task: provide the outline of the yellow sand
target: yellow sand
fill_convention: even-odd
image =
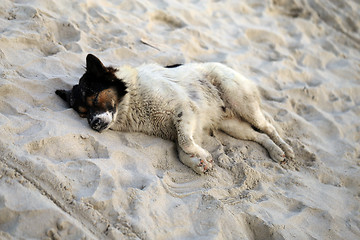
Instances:
[[[1,0],[0,8],[0,239],[360,239],[360,5],[358,0],[340,1],[306,0],[256,1],[176,1],[172,0],[154,1],[131,0],[117,1],[53,1],[41,0],[21,1]],[[239,141],[219,132],[202,143],[215,155],[216,169],[206,176],[197,175],[178,160],[174,143],[139,133],[127,133],[108,131],[100,134],[90,129],[86,120],[81,118],[53,92],[58,88],[68,88],[77,83],[84,70],[85,58],[88,53],[96,54],[106,65],[119,66],[123,64],[136,65],[155,62],[165,65],[188,62],[216,61],[224,63],[252,79],[261,86],[264,108],[274,119],[274,123],[295,151],[296,160],[282,166],[272,161],[264,148],[253,142]]]

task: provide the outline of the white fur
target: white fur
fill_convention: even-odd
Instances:
[[[200,146],[201,138],[205,131],[219,129],[236,138],[254,141],[267,148],[272,158],[276,161],[284,160],[285,155],[290,158],[294,157],[292,150],[280,137],[275,129],[265,118],[260,107],[260,98],[256,85],[248,79],[232,69],[220,63],[193,63],[174,68],[167,68],[154,64],[145,65],[135,68],[123,65],[116,74],[118,78],[125,82],[128,88],[128,92],[119,104],[116,118],[111,125],[112,129],[123,131],[136,131],[176,141],[181,161],[198,173],[205,172],[213,167],[211,154]],[[252,129],[252,125],[264,133],[259,133]]]

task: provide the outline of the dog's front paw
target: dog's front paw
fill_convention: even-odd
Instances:
[[[214,165],[213,164],[213,160],[211,155],[203,159],[200,158],[195,156],[191,156],[191,160],[196,164],[193,168],[193,170],[199,174],[203,174],[208,172],[212,169]]]
[[[182,163],[194,170],[195,172],[199,174],[203,174],[209,172],[213,167],[214,166],[212,156],[209,152],[204,149],[201,149],[195,153],[186,153],[183,149],[179,148],[179,157]]]

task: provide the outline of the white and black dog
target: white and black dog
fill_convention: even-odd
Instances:
[[[144,133],[175,141],[177,144],[180,160],[196,172],[201,174],[209,170],[214,166],[211,154],[200,146],[202,136],[212,130],[220,130],[238,139],[254,141],[260,144],[267,149],[272,159],[278,162],[284,161],[286,157],[292,159],[294,154],[290,146],[282,140],[275,128],[265,118],[260,105],[260,99],[257,87],[254,83],[229,67],[219,63],[195,63],[165,67],[154,64],[142,65],[138,67],[123,66],[117,69],[110,67],[105,67],[98,58],[90,54],[86,57],[86,72],[71,91],[59,90],[55,92],[66,101],[82,116],[86,116],[91,127],[100,132],[109,128],[113,130]],[[252,126],[260,131],[253,130]]]

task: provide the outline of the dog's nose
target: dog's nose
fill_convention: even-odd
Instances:
[[[100,119],[96,118],[98,119],[93,120],[91,124],[93,126],[99,126],[101,122]]]
[[[88,121],[89,124],[92,129],[97,131],[100,132],[108,128],[112,121],[112,117],[111,114],[112,113],[106,112],[103,113],[89,114]]]
[[[96,131],[100,132],[107,126],[104,126],[104,125],[101,120],[102,119],[97,118],[93,120],[93,122],[92,120],[90,124],[92,129],[96,130]]]

